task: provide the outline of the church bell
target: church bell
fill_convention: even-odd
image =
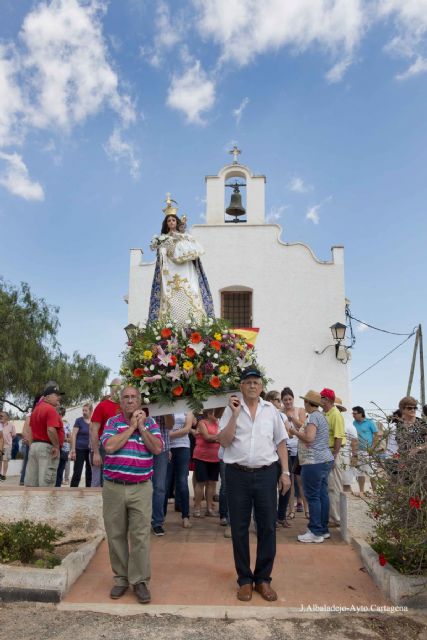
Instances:
[[[238,217],[246,215],[246,211],[242,204],[241,194],[239,188],[240,185],[236,182],[235,184],[226,186],[233,187],[233,192],[231,196],[230,204],[226,209],[226,214],[236,217],[235,218],[234,222],[238,222]]]

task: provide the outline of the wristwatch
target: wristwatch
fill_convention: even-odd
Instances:
[[[290,475],[291,475],[289,471],[282,471],[281,475],[282,473],[282,475],[286,475],[290,477]]]

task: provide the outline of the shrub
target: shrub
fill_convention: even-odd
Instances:
[[[54,549],[54,542],[60,539],[64,534],[59,530],[54,528],[47,524],[38,523],[34,523],[28,520],[21,520],[21,521],[5,523],[0,521],[0,562],[7,563],[7,562],[20,561],[24,563],[30,563],[34,560],[36,550],[46,551],[52,553]]]
[[[372,462],[376,470],[377,486],[375,494],[369,502],[370,517],[375,521],[372,539],[372,547],[379,555],[379,561],[383,565],[388,562],[401,573],[409,575],[427,575],[427,451],[423,449],[419,450],[409,441],[391,458],[386,458],[383,453],[377,451],[371,452]]]

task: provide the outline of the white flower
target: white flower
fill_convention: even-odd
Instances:
[[[189,318],[186,322],[187,325],[191,325],[192,324],[192,320],[190,319]]]
[[[227,383],[231,382],[231,378],[227,378],[226,381]]]
[[[156,335],[156,340],[160,340],[161,338],[161,337],[159,334],[157,337]]]
[[[151,401],[150,400],[148,397],[144,397],[144,403],[147,404]]]
[[[149,368],[152,372],[155,368],[155,367],[152,363],[152,366],[151,364]]]
[[[171,323],[167,323],[166,326],[168,328],[172,328],[173,325]]]
[[[211,355],[210,351],[209,353],[208,351],[206,354],[207,357],[210,357]]]
[[[215,353],[213,356],[213,358],[218,359],[218,354]]]

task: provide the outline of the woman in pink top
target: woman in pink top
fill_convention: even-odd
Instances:
[[[214,497],[219,474],[219,460],[218,453],[220,445],[217,439],[219,427],[213,408],[203,412],[203,419],[198,422],[196,434],[196,445],[193,454],[193,458],[195,462],[195,475],[196,479],[194,507],[194,517],[201,517],[201,504],[205,494],[207,507],[206,516],[212,516],[217,515],[214,510]]]

